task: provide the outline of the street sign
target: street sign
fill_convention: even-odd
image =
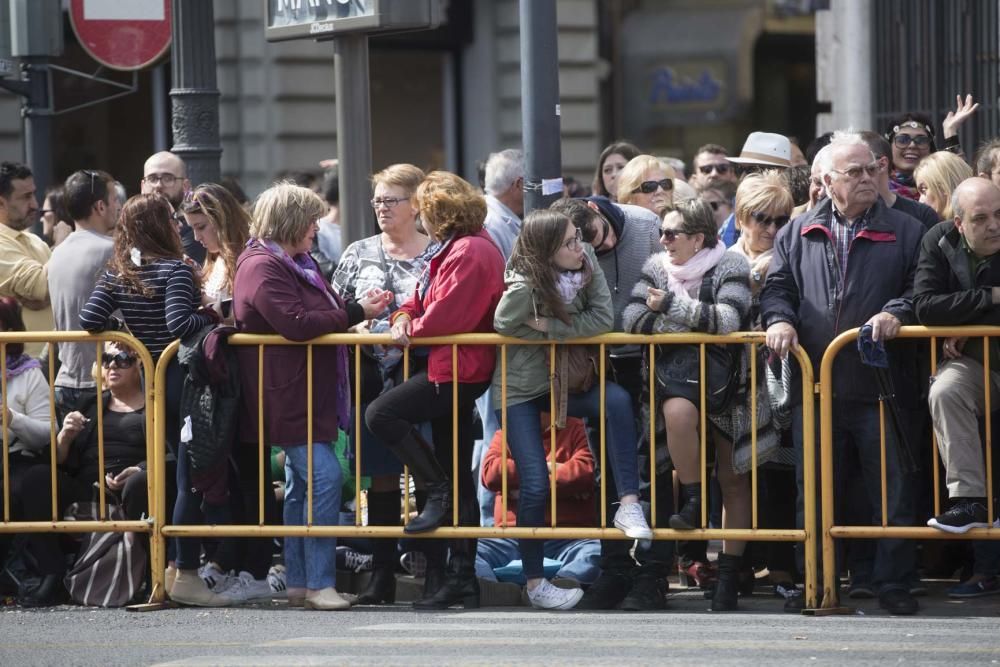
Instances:
[[[72,26],[83,48],[98,62],[112,69],[126,71],[144,69],[158,62],[168,51],[171,40],[171,0],[70,0],[70,17]]]
[[[442,21],[441,0],[264,0],[266,15],[265,32],[267,41],[278,41],[298,39],[329,39],[343,34],[356,33],[370,34],[389,31],[434,28]]]

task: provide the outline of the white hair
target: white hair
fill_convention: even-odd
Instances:
[[[490,155],[485,166],[485,190],[488,195],[497,196],[509,189],[517,179],[524,177],[524,157],[522,151],[515,149],[506,149]]]
[[[834,131],[830,143],[818,152],[813,162],[819,162],[820,166],[821,177],[830,172],[833,168],[833,161],[835,152],[839,149],[860,146],[866,149],[871,156],[872,161],[876,160],[875,156],[869,145],[864,139],[860,133],[852,129]]]

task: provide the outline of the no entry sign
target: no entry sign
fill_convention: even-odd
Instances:
[[[112,69],[127,71],[142,69],[154,64],[168,51],[171,40],[171,0],[70,0],[71,24],[83,48],[98,62]]]

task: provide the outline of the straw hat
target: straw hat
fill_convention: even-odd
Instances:
[[[779,134],[762,132],[754,132],[747,136],[739,157],[727,157],[726,159],[732,163],[787,168],[791,166],[791,143],[787,137]]]

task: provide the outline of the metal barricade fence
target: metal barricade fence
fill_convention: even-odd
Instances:
[[[105,343],[117,343],[131,348],[141,361],[144,378],[144,388],[146,433],[155,433],[152,406],[163,402],[157,399],[153,381],[155,367],[152,357],[146,348],[131,335],[111,331],[98,334],[82,332],[0,332],[0,406],[2,413],[3,514],[0,523],[0,533],[62,533],[131,532],[151,534],[150,545],[150,563],[164,557],[156,552],[162,545],[162,540],[158,539],[157,517],[162,517],[162,513],[153,512],[158,494],[154,491],[155,477],[162,459],[155,457],[153,438],[147,438],[146,450],[148,518],[143,520],[110,520],[107,516],[108,493],[105,487],[104,416],[105,409],[102,400],[98,400],[96,406],[96,430],[98,441],[98,520],[64,521],[60,515],[58,488],[57,435],[61,427],[56,416],[55,390],[57,343],[79,343],[95,346],[98,366]],[[12,436],[7,414],[8,400],[7,346],[18,343],[50,343],[47,372],[50,425],[49,457],[38,460],[39,465],[49,464],[52,508],[51,521],[14,521],[11,517],[11,489],[10,450]],[[95,376],[97,396],[102,396],[103,383],[100,371]],[[162,590],[162,569],[158,581],[155,568],[152,573],[154,589],[158,583]]]
[[[838,609],[839,593],[837,586],[838,569],[834,538],[971,539],[1000,539],[1000,528],[976,528],[960,534],[949,533],[927,526],[888,526],[886,459],[886,400],[880,401],[881,525],[852,526],[835,524],[834,454],[833,449],[833,363],[838,353],[845,347],[856,342],[859,329],[842,332],[830,343],[823,356],[820,369],[820,407],[821,441],[820,445],[823,588],[822,609]],[[989,339],[998,335],[998,328],[989,326],[933,327],[906,326],[901,328],[897,337],[907,339],[929,339],[930,375],[936,376],[938,368],[937,342],[939,338],[960,337],[981,338],[984,346],[983,360],[985,440],[985,469],[988,522],[994,523],[992,463],[991,403]],[[936,436],[932,432],[932,452],[931,456],[934,509],[934,516],[941,514],[939,450]]]
[[[360,508],[355,514],[355,526],[318,526],[312,524],[313,458],[311,445],[307,455],[307,526],[266,525],[264,517],[264,468],[259,469],[260,502],[257,525],[172,525],[166,518],[166,482],[164,465],[156,465],[156,517],[162,517],[155,538],[159,542],[152,565],[154,581],[162,582],[166,552],[163,540],[172,537],[338,537],[355,536],[396,538],[405,536],[400,526],[362,526]],[[757,396],[753,391],[751,458],[752,521],[749,529],[722,529],[702,528],[685,532],[658,526],[656,511],[656,437],[649,438],[652,527],[655,539],[720,539],[803,542],[806,551],[805,594],[807,607],[815,607],[817,587],[816,534],[812,530],[758,528],[757,497]],[[550,475],[551,527],[495,527],[459,526],[458,489],[458,395],[453,391],[452,417],[453,453],[452,485],[453,501],[452,525],[421,533],[419,537],[487,538],[492,537],[558,539],[627,539],[621,531],[607,527],[606,476],[601,475],[600,527],[557,527],[556,475]],[[266,441],[264,426],[264,348],[269,345],[305,346],[307,362],[307,442],[313,443],[313,348],[318,345],[354,345],[355,373],[354,396],[361,396],[361,345],[392,345],[389,334],[333,334],[302,342],[289,341],[277,335],[236,334],[227,339],[231,345],[258,347],[258,458],[264,466]],[[699,345],[701,378],[706,376],[706,344],[764,344],[764,332],[740,332],[720,337],[693,333],[658,335],[609,334],[593,338],[563,341],[558,344],[594,345],[600,348],[600,467],[607,469],[605,409],[606,347],[610,345],[637,344],[647,346],[650,366],[655,365],[656,345]],[[457,382],[459,345],[485,345],[498,347],[497,363],[501,370],[501,430],[504,434],[501,460],[503,517],[507,516],[507,399],[507,351],[510,346],[547,345],[554,369],[557,344],[551,341],[532,341],[491,334],[464,334],[447,337],[411,339],[411,346],[451,346],[453,381]],[[707,525],[706,383],[701,383],[700,417],[702,500],[702,527]],[[803,454],[806,460],[815,460],[813,401],[806,399],[803,403]],[[155,458],[162,463],[166,454],[164,429],[166,405],[161,391],[156,400]],[[804,486],[806,526],[816,525],[814,466],[805,466]],[[794,352],[801,369],[802,395],[812,397],[815,391],[811,362],[800,348]],[[176,355],[180,343],[174,342],[162,353],[157,366],[156,387],[165,386],[167,366]],[[655,373],[649,373],[650,433],[654,433],[659,406],[655,402]],[[756,387],[759,370],[755,353],[750,355],[750,387]],[[361,448],[357,446],[354,459],[356,488],[361,484]],[[361,431],[361,410],[355,409],[354,430]],[[555,464],[555,427],[553,415],[551,458]],[[163,601],[162,586],[155,591],[151,601]],[[409,353],[404,354],[404,376],[409,374]],[[408,491],[404,497],[404,515],[409,515]]]

